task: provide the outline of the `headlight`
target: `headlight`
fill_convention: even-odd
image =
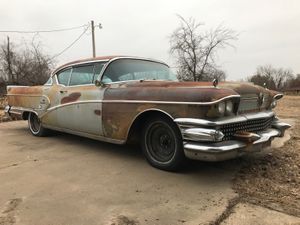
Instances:
[[[277,100],[274,100],[271,104],[271,108],[275,108],[277,105]]]
[[[230,114],[231,113],[233,112],[233,103],[231,101],[227,101],[226,104],[226,113]]]
[[[225,102],[220,102],[218,105],[218,110],[219,114],[224,115],[226,106],[225,107]]]

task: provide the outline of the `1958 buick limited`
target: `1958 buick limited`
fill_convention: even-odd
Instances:
[[[119,144],[124,144],[132,140],[138,140],[141,144],[145,156],[149,163],[155,167],[167,170],[174,170],[180,167],[186,158],[210,161],[220,161],[240,156],[244,154],[257,151],[270,144],[274,137],[282,137],[285,131],[290,125],[279,121],[272,110],[283,95],[265,88],[246,83],[188,82],[179,82],[166,64],[156,60],[133,57],[116,57],[110,56],[72,62],[60,67],[54,71],[47,83],[42,86],[26,87],[22,86],[7,86],[8,105],[5,112],[11,116],[18,116],[28,121],[29,131],[36,136],[45,136],[48,130],[57,130],[108,142]]]

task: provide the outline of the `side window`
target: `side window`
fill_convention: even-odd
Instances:
[[[70,77],[71,73],[71,69],[67,69],[57,74],[57,76],[59,84],[61,84],[67,86],[68,86],[68,84]]]
[[[94,66],[92,65],[86,65],[88,66],[84,66],[74,67],[72,71],[72,74],[69,86],[76,85],[80,85],[89,84],[93,83],[94,71]]]
[[[51,86],[52,84],[52,77],[50,77],[44,85],[47,86]]]

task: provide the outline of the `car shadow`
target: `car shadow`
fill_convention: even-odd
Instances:
[[[145,164],[148,164],[145,159],[143,155],[141,147],[137,145],[128,144],[122,145],[113,144],[71,134],[55,131],[51,131],[48,137],[37,137],[40,138],[45,138],[55,140],[60,140],[73,145],[80,146],[84,151],[88,152],[92,152],[98,154],[108,154],[112,157],[116,157],[121,158],[125,160],[144,161]],[[195,174],[210,171],[215,171],[218,173],[219,171],[226,172],[233,174],[237,173],[246,161],[248,156],[243,157],[219,162],[207,162],[187,159],[186,163],[184,165],[180,170],[176,171],[176,173],[185,174]],[[19,127],[18,130],[26,135],[31,135],[26,127]],[[217,175],[212,172],[212,176]]]
[[[81,146],[86,151],[90,151],[98,153],[108,153],[113,156],[122,158],[126,159],[128,158],[140,161],[144,161],[147,163],[142,151],[141,147],[137,144],[130,144],[120,145],[99,141],[88,138],[83,137],[65,133],[61,132],[52,132],[50,138],[58,139],[62,139],[73,144]],[[240,168],[243,163],[244,159],[242,158],[238,158],[236,159],[232,159],[220,162],[207,162],[187,159],[187,161],[184,165],[180,170],[176,171],[176,173],[181,173],[186,174],[195,173],[198,171],[204,171],[208,169],[212,169],[214,168],[219,170],[228,171],[236,171]]]

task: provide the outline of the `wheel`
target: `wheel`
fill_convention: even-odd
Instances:
[[[147,160],[151,165],[155,167],[163,170],[174,171],[179,169],[185,161],[185,157],[183,151],[183,147],[182,138],[179,130],[175,123],[169,119],[162,117],[157,117],[148,121],[145,126],[142,133],[142,146],[143,152]]]
[[[48,130],[44,128],[43,127],[38,117],[35,113],[30,112],[28,116],[28,124],[30,132],[35,136],[40,136],[38,137],[46,136]]]

